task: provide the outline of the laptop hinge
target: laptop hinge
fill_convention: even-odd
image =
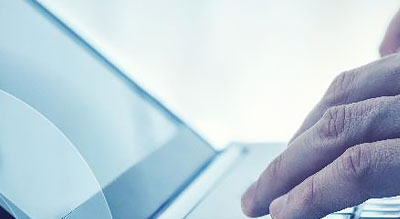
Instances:
[[[227,172],[232,168],[234,163],[243,155],[245,151],[245,147],[236,144],[232,144],[219,154],[199,176],[178,196],[176,198],[163,212],[158,215],[158,218],[164,219],[177,218],[183,218],[188,215],[193,208],[199,203]]]

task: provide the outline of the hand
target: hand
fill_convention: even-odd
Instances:
[[[370,198],[390,197],[400,194],[400,54],[395,54],[356,69],[342,73],[334,80],[322,99],[308,116],[299,130],[289,144],[288,148],[273,161],[264,171],[256,182],[252,184],[242,198],[242,207],[245,214],[251,217],[261,216],[270,213],[274,219],[301,218],[319,218],[341,209],[359,204]],[[400,15],[397,14],[391,24],[380,49],[381,55],[385,56],[394,52],[400,44]]]

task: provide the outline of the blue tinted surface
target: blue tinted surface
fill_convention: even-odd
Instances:
[[[122,212],[126,215],[146,217],[152,214],[173,195],[201,168],[216,154],[205,142],[173,116],[161,108],[158,104],[127,78],[83,43],[54,20],[41,9],[19,0],[0,0],[0,88],[15,96],[31,106],[50,120],[74,145],[88,164],[102,188],[117,188],[118,192],[108,192],[105,198],[115,206],[111,211],[116,218],[123,217],[114,212]],[[135,202],[136,206],[122,204]],[[121,179],[125,182],[115,186]],[[121,192],[126,191],[123,198]],[[141,200],[140,204],[134,201]],[[58,199],[63,199],[61,194]]]

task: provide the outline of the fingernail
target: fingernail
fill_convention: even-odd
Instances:
[[[270,205],[269,209],[271,218],[276,219],[282,219],[283,217],[282,213],[285,208],[285,207],[287,200],[287,195],[284,195],[274,200]]]

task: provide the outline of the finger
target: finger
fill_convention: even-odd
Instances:
[[[286,149],[282,154],[269,165],[260,176],[258,180],[244,195],[242,199],[242,204],[244,212],[249,216],[260,216],[268,213],[268,207],[270,202],[277,197],[287,192],[292,188],[300,183],[309,176],[320,170],[338,157],[348,148],[354,145],[381,140],[400,137],[400,96],[384,97],[371,99],[347,105],[337,106],[329,109],[324,115],[320,121],[291,143],[291,146]]]
[[[380,55],[383,57],[394,53],[397,52],[397,51],[400,46],[400,12],[399,10],[395,16],[394,16],[387,29],[385,35],[381,44],[379,48]]]
[[[352,103],[372,98],[383,96],[392,96],[400,94],[400,55],[396,54],[374,62],[362,67],[349,71],[343,73],[336,77],[326,92],[322,99],[314,108],[305,120],[290,142],[291,142],[316,123],[320,119],[327,109],[334,106]]]
[[[330,213],[352,206],[360,204],[370,198],[390,197],[400,194],[400,186],[399,182],[400,178],[400,139],[392,139],[378,142],[359,145],[353,147],[348,150],[332,163],[317,173],[311,176],[299,185],[286,194],[274,200],[270,206],[271,212],[272,219],[311,218],[320,218]]]

